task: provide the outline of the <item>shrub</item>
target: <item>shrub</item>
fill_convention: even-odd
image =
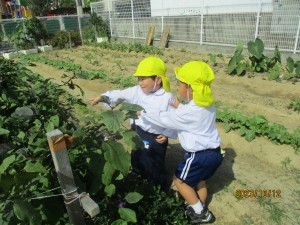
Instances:
[[[67,31],[59,31],[52,34],[48,42],[51,45],[54,47],[65,48],[67,44],[75,44],[75,45],[81,43],[80,35],[77,31],[71,30]]]

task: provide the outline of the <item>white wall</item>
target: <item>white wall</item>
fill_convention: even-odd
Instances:
[[[272,5],[273,0],[151,0],[151,6],[152,16],[160,16],[165,15],[163,16],[182,15],[196,15],[201,14],[202,9],[205,14],[225,13],[252,12],[257,12],[257,7],[258,9],[260,3]],[[242,4],[245,7],[241,7]],[[217,6],[221,6],[220,8]],[[222,12],[221,8],[222,6]]]

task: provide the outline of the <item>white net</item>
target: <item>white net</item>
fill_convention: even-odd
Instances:
[[[212,3],[207,5],[200,3],[193,6],[182,0],[167,1],[157,0],[104,0],[90,4],[92,11],[96,13],[109,21],[111,28],[111,36],[131,38],[145,39],[150,26],[155,26],[155,39],[160,39],[162,32],[166,27],[170,27],[170,41],[192,43],[229,46],[235,46],[240,39],[246,45],[248,41],[254,40],[257,36],[264,41],[266,49],[274,49],[277,44],[281,51],[288,51],[299,52],[300,1],[296,0],[275,0],[271,3],[264,3],[264,1],[254,1],[250,4],[242,4],[226,5],[222,1],[222,5],[216,5],[216,1],[205,1]]]

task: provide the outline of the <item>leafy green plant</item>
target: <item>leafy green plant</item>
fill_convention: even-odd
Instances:
[[[295,79],[300,78],[300,61],[296,61],[296,62],[290,57],[289,57],[286,59],[287,63],[287,67],[286,65],[287,70],[289,73],[284,76],[284,79],[288,80],[289,79],[293,78]]]
[[[26,20],[25,23],[26,31],[28,36],[29,36],[34,40],[37,45],[41,45],[41,39],[46,40],[47,40],[48,36],[47,31],[44,27],[40,21],[40,20],[35,17],[31,17],[31,18]]]
[[[293,109],[293,110],[298,112],[299,114],[300,112],[300,100],[299,100],[295,98],[294,98],[292,99],[291,100],[291,101],[288,107],[289,109]]]
[[[46,30],[42,25],[40,21],[36,17],[32,17],[32,18],[22,21],[17,24],[16,29],[11,38],[11,41],[13,41],[17,48],[24,49],[26,50],[34,47],[34,45],[39,45],[42,38],[43,39],[47,39],[47,34]]]
[[[268,71],[276,65],[276,63],[281,63],[281,58],[280,53],[277,46],[276,45],[274,55],[271,59],[263,54],[264,50],[264,45],[263,41],[258,38],[256,38],[254,42],[249,40],[248,45],[248,50],[250,54],[251,68],[256,72],[263,72]]]
[[[20,49],[29,50],[27,49],[32,49],[34,46],[34,39],[27,35],[26,30],[25,23],[26,22],[22,21],[18,23],[15,30],[10,39],[14,43],[14,47]]]
[[[240,75],[244,74],[248,70],[255,72],[265,72],[270,71],[268,78],[271,80],[277,79],[280,75],[280,66],[277,64],[281,64],[281,55],[277,46],[275,47],[274,56],[270,58],[263,54],[264,50],[264,45],[263,41],[258,38],[254,41],[249,41],[247,45],[248,47],[248,51],[250,55],[248,60],[245,59],[242,53],[243,49],[243,44],[240,40],[237,44],[236,50],[234,55],[229,62],[228,67],[228,74],[235,74]]]
[[[287,167],[291,162],[292,160],[288,157],[286,157],[282,162],[281,160],[281,164],[282,164],[284,168],[288,168]]]
[[[214,67],[215,66],[217,65],[217,58],[221,59],[224,63],[224,60],[225,62],[224,57],[222,54],[214,54],[210,53],[209,55],[210,57],[210,61]]]
[[[276,80],[280,77],[281,73],[281,69],[280,65],[276,64],[269,72],[268,75],[268,79],[271,80]]]
[[[56,84],[51,83],[51,79],[42,80],[38,75],[29,71],[23,66],[16,65],[13,61],[4,60],[0,58],[0,85],[2,93],[0,97],[0,174],[1,178],[0,187],[0,217],[2,222],[6,224],[67,224],[68,222],[62,197],[56,197],[55,189],[59,186],[56,173],[51,162],[51,154],[44,134],[57,128],[62,131],[78,138],[70,149],[69,156],[76,183],[81,190],[88,192],[101,208],[100,215],[92,219],[87,217],[88,224],[125,224],[130,223],[153,224],[157,222],[164,224],[188,224],[183,214],[184,201],[174,198],[173,192],[164,193],[157,187],[147,181],[130,172],[130,155],[127,149],[135,149],[139,146],[143,146],[142,142],[135,132],[123,125],[130,118],[137,118],[136,111],[140,111],[141,107],[121,101],[111,106],[109,99],[104,97],[100,100],[109,105],[111,109],[100,113],[91,112],[81,101],[70,96]],[[72,114],[74,106],[82,108],[83,117],[79,120]],[[70,80],[71,76],[65,85],[72,87]],[[43,193],[47,193],[52,198],[45,198]],[[34,199],[41,196],[39,200]]]
[[[81,43],[80,35],[77,31],[71,30],[67,31],[59,31],[52,34],[50,36],[48,41],[50,45],[51,45],[54,47],[64,48],[67,46],[72,46],[72,44],[76,44],[74,45]]]
[[[101,16],[97,16],[97,14],[93,12],[91,15],[87,25],[83,30],[83,35],[85,42],[89,43],[90,42],[95,42],[97,37],[110,37],[110,33],[109,24],[107,20],[103,20]]]
[[[246,70],[247,66],[247,62],[246,62],[244,57],[242,53],[243,51],[243,43],[240,41],[238,41],[235,52],[233,56],[230,60],[228,64],[228,70],[227,70],[229,74],[233,74],[242,75]]]
[[[147,46],[140,43],[135,43],[137,42],[126,44],[119,42],[103,42],[101,43],[94,43],[96,44],[91,43],[87,43],[87,45],[96,46],[105,49],[109,49],[118,51],[123,52],[141,52],[147,54],[159,55],[163,55],[163,51],[157,47],[155,46]]]
[[[282,224],[282,220],[287,217],[285,211],[278,206],[278,202],[272,202],[271,198],[268,198],[261,197],[257,198],[260,205],[262,207],[268,211],[270,215],[271,220],[275,222],[277,224]]]
[[[224,123],[225,132],[229,132],[231,130],[235,130],[235,129],[239,130],[240,135],[245,137],[246,140],[250,142],[257,136],[265,136],[273,142],[279,144],[286,144],[290,145],[294,148],[297,153],[300,151],[300,128],[296,129],[293,133],[289,133],[286,128],[282,125],[274,123],[275,124],[271,124],[261,115],[256,115],[252,117],[248,117],[240,112],[231,112],[225,107],[222,111],[218,106],[217,116],[217,120]]]

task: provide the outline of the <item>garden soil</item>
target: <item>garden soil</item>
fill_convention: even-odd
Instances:
[[[300,157],[291,146],[274,144],[265,137],[256,137],[253,141],[249,142],[236,131],[225,132],[222,122],[218,122],[217,127],[222,140],[222,147],[226,152],[224,160],[214,176],[207,181],[209,193],[208,206],[214,216],[213,224],[227,225],[254,224],[300,224]],[[239,111],[249,116],[258,115],[263,115],[271,124],[276,123],[281,124],[287,128],[289,132],[293,132],[296,128],[300,127],[300,114],[288,108],[291,98],[300,98],[300,83],[294,83],[287,81],[269,81],[266,74],[247,74],[241,77],[227,75],[226,70],[229,57],[225,56],[225,63],[217,57],[217,64],[212,67],[215,72],[215,80],[212,86],[214,100],[223,107],[227,107],[231,111]],[[89,70],[103,70],[108,76],[128,76],[133,74],[139,62],[148,55],[140,53],[122,53],[110,50],[94,49],[84,46],[76,48],[43,53],[47,57],[55,59],[69,60]],[[176,94],[176,89],[173,68],[184,64],[192,60],[202,60],[211,63],[207,54],[174,50],[167,49],[161,57],[166,63],[168,69],[167,74],[171,80],[173,90]],[[88,104],[89,99],[108,90],[120,88],[119,84],[114,84],[108,81],[104,82],[100,80],[86,80],[78,79],[74,82],[79,85],[84,91],[83,101]],[[170,140],[170,144],[167,152],[166,167],[170,180],[177,163],[182,159],[184,153],[177,140]],[[37,66],[28,67],[29,69],[40,74],[46,78],[54,78],[54,82],[61,83],[63,73],[70,75],[73,73],[61,71],[47,65],[36,63]],[[251,191],[247,193],[257,193],[258,196],[238,197],[236,193],[246,193],[246,189]],[[105,109],[101,106],[88,106],[99,112]],[[71,94],[78,95],[79,90],[70,90]]]

